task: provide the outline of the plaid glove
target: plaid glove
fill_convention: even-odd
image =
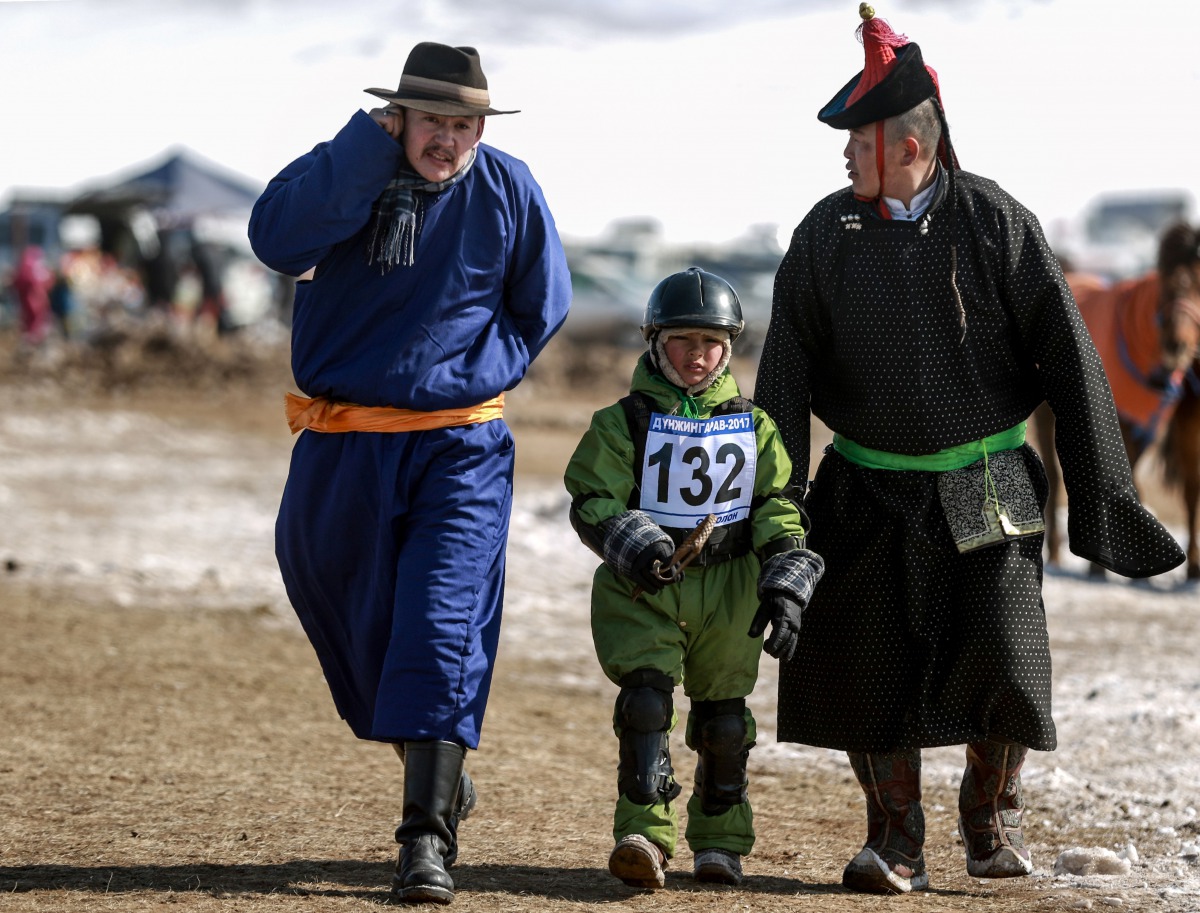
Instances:
[[[814,588],[824,571],[823,558],[808,549],[793,549],[769,557],[762,565],[758,582],[760,605],[748,632],[749,637],[757,637],[763,633],[768,623],[772,624],[772,633],[764,642],[764,651],[779,660],[789,660],[794,654],[798,641],[802,613],[809,603]]]
[[[652,569],[655,559],[667,564],[674,552],[674,542],[644,511],[630,510],[603,522],[599,527],[603,537],[603,560],[615,573],[638,584],[648,593],[657,593],[664,584],[654,576]]]

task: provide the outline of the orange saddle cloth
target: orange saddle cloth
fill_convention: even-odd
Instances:
[[[1153,432],[1173,412],[1173,402],[1162,389],[1151,388],[1147,380],[1160,364],[1160,345],[1157,311],[1160,288],[1157,274],[1153,272],[1142,278],[1127,280],[1112,286],[1107,286],[1088,276],[1068,275],[1068,280],[1081,314],[1101,358],[1119,416],[1138,429]]]

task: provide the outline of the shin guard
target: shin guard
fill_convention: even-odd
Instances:
[[[692,740],[698,753],[698,760],[695,772],[695,789],[705,814],[712,816],[721,815],[735,805],[745,802],[747,797],[747,765],[749,750],[753,745],[747,743],[748,727],[745,718],[745,699],[739,698],[716,701],[693,701],[691,713]]]
[[[674,780],[669,747],[669,735],[674,713],[672,694],[674,684],[668,675],[646,668],[629,673],[620,680],[621,690],[617,697],[615,718],[619,732],[620,754],[618,773],[618,791],[637,805],[650,805],[660,802],[669,802],[679,795],[681,788]]]

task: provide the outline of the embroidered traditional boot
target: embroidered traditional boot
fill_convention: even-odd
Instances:
[[[929,880],[923,856],[925,825],[921,799],[920,773],[921,757],[919,749],[881,754],[848,752],[850,763],[866,797],[868,830],[866,844],[843,871],[843,885],[851,890],[870,893],[901,894],[927,889]]]
[[[1028,875],[1033,869],[1030,853],[1026,847],[1022,827],[1024,805],[1020,774],[1027,752],[1023,746],[991,740],[969,743],[966,750],[967,764],[960,790],[959,807],[959,832],[964,844],[968,875],[981,878],[998,878]]]
[[[456,852],[456,825],[461,813],[464,786],[463,771],[465,748],[457,743],[443,741],[405,742],[404,749],[405,770],[403,817],[395,836],[401,847],[391,890],[391,900],[409,903],[431,902],[449,904],[454,898],[454,884],[446,869]]]

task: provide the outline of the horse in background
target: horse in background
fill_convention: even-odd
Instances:
[[[1156,269],[1141,278],[1126,280],[1111,286],[1089,276],[1068,271],[1066,275],[1080,311],[1099,352],[1114,397],[1126,452],[1132,468],[1152,445],[1158,443],[1167,485],[1182,490],[1188,528],[1187,579],[1200,581],[1200,353],[1200,232],[1182,222],[1166,229],[1160,241]],[[1053,443],[1054,421],[1046,402],[1033,414],[1038,449],[1046,465],[1050,488],[1046,511],[1047,563],[1058,564],[1063,535],[1056,518],[1062,490],[1061,473]],[[1104,574],[1098,566],[1091,567],[1092,575]]]

